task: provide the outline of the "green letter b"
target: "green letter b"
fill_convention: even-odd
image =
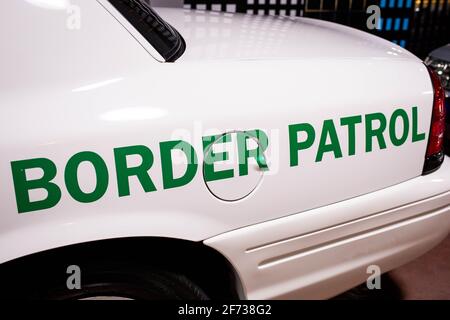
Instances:
[[[37,159],[24,160],[11,162],[11,165],[18,213],[22,213],[52,208],[58,203],[61,198],[61,190],[56,184],[51,182],[55,177],[58,170],[55,165],[51,160],[44,158],[35,158]],[[29,191],[34,189],[45,189],[48,194],[46,199],[30,202]],[[26,169],[40,168],[43,172],[43,176],[41,178],[33,180],[27,180],[26,175]]]

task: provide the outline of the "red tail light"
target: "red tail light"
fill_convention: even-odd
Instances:
[[[444,160],[444,154],[443,150],[444,146],[445,126],[445,93],[439,78],[434,71],[428,68],[430,75],[434,92],[432,119],[428,144],[424,169],[424,174],[430,173],[438,169]]]

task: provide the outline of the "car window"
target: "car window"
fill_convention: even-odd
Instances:
[[[143,0],[108,0],[142,35],[158,52],[165,60],[167,62],[172,62],[178,59],[183,53],[185,49],[185,43],[181,35],[170,25],[166,22]]]

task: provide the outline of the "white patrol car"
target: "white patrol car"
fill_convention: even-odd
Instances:
[[[0,280],[6,297],[72,299],[93,297],[210,299],[240,298],[244,299],[331,298],[367,280],[369,269],[386,272],[422,255],[446,237],[450,229],[450,162],[443,153],[445,118],[443,91],[435,75],[415,56],[393,43],[347,27],[311,19],[296,19],[174,9],[152,9],[142,0],[22,0],[1,2],[0,119]]]

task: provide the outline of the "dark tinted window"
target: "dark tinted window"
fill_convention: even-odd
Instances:
[[[112,5],[124,16],[161,55],[167,62],[173,62],[182,55],[185,49],[185,44],[183,39],[179,33],[159,16],[144,0],[109,0]]]

